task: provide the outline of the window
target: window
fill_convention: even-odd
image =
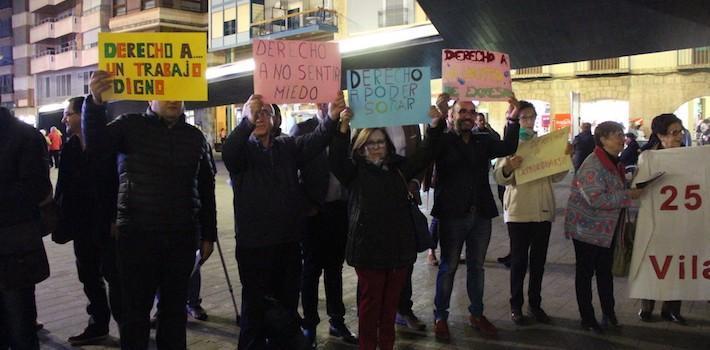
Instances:
[[[0,20],[0,37],[4,37],[11,36],[12,34],[12,28],[11,19],[9,16],[8,18]]]
[[[181,0],[180,3],[179,9],[196,12],[201,12],[202,10],[202,1],[200,0]]]
[[[230,21],[225,21],[224,24],[223,28],[224,36],[231,35],[236,33],[236,20],[228,20]]]
[[[13,76],[11,75],[2,75],[4,76],[0,76],[0,93],[4,94],[13,93]]]
[[[142,9],[144,10],[154,8],[156,7],[156,0],[142,0]]]
[[[94,71],[89,71],[87,72],[83,72],[83,92],[84,94],[88,94],[90,91],[89,92],[90,86],[90,78],[93,72]]]
[[[99,9],[101,4],[101,0],[83,0],[82,8],[84,14],[90,13],[95,11]]]
[[[127,11],[126,4],[126,0],[113,0],[113,16],[116,16],[125,15]]]
[[[46,77],[45,80],[45,97],[50,97],[50,77]]]
[[[13,63],[12,46],[4,46],[0,47],[0,66],[9,65]]]

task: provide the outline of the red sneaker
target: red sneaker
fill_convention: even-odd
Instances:
[[[435,323],[434,328],[435,338],[438,340],[444,341],[448,341],[450,338],[450,334],[447,322],[446,320],[436,320]]]
[[[497,328],[487,320],[485,316],[475,317],[472,314],[469,318],[470,325],[474,328],[478,330],[482,335],[490,337],[495,337],[497,334]]]

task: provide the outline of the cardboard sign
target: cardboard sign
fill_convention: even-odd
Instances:
[[[564,128],[550,133],[541,137],[536,138],[519,144],[516,154],[524,159],[521,167],[515,170],[515,180],[518,185],[563,172],[572,168],[570,155],[565,153],[568,142],[569,128]]]
[[[264,40],[254,39],[253,44],[253,57],[255,61],[254,82],[254,93],[261,95],[264,101],[268,103],[324,103],[331,102],[335,99],[340,88],[341,78],[341,58],[338,44],[330,42],[308,41]]]
[[[629,278],[629,297],[658,300],[710,300],[710,225],[710,163],[701,160],[710,159],[710,146],[676,148],[643,152],[639,160],[639,169],[634,181],[645,181],[658,172],[666,172],[662,177],[644,187],[645,192],[640,199],[639,215],[636,221],[636,229]]]
[[[160,100],[183,101],[204,101],[208,99],[206,74],[207,64],[206,58],[207,52],[206,33],[162,32],[158,33],[99,33],[99,68],[114,75],[113,86],[102,98],[109,100]]]
[[[431,103],[430,78],[430,67],[409,67],[407,68],[388,68],[353,70],[347,71],[347,81],[349,105],[354,114],[351,124],[353,128],[363,128],[408,125],[427,123],[430,119],[427,114]]]
[[[487,101],[506,101],[512,94],[512,86],[510,72],[509,56],[503,53],[481,50],[457,49],[443,49],[442,54],[442,76],[443,92],[447,93],[456,99]]]

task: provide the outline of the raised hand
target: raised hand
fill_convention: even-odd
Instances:
[[[512,155],[514,156],[510,156],[506,157],[506,162],[503,168],[505,174],[509,174],[516,170],[516,169],[520,168],[523,162],[524,158],[516,155]]]
[[[451,99],[450,95],[446,93],[442,93],[437,97],[436,104],[436,108],[440,111],[443,116],[445,116],[448,114],[449,106],[449,102]]]
[[[252,94],[245,103],[244,113],[248,119],[252,124],[256,124],[257,119],[264,106],[261,95]]]
[[[348,131],[350,127],[350,122],[353,116],[352,110],[350,108],[346,107],[341,113],[340,111],[340,126],[339,131],[345,135]]]
[[[329,117],[333,120],[338,120],[340,117],[342,111],[347,107],[345,103],[344,96],[342,91],[338,91],[337,95],[335,100],[329,104],[328,111]]]
[[[91,77],[90,84],[90,90],[94,103],[99,104],[103,104],[102,94],[110,89],[113,85],[113,81],[110,74],[106,71],[98,70],[93,73]]]
[[[506,113],[506,118],[512,120],[517,120],[518,118],[519,106],[519,102],[513,93],[513,96],[509,97],[508,101],[509,105],[508,111]]]

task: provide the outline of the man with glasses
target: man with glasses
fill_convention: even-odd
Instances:
[[[453,106],[453,129],[446,132],[443,136],[440,147],[434,152],[437,172],[437,185],[435,189],[435,198],[432,215],[439,219],[439,235],[441,251],[439,270],[436,283],[435,306],[435,334],[438,340],[448,340],[450,336],[447,320],[454,279],[463,245],[466,244],[467,290],[469,299],[470,325],[486,336],[496,336],[497,330],[483,315],[484,268],[483,264],[491,236],[491,219],[497,216],[498,212],[490,189],[489,178],[490,159],[511,155],[517,150],[519,131],[517,100],[513,97],[509,98],[508,123],[503,141],[495,140],[489,136],[472,132],[477,115],[475,105],[470,101],[457,101]],[[442,113],[447,113],[448,104],[437,104]]]
[[[330,105],[327,118],[310,133],[295,137],[282,136],[274,138],[272,119],[274,112],[272,106],[262,102],[261,96],[253,94],[245,104],[243,119],[225,141],[222,153],[224,163],[230,174],[234,196],[234,206],[236,241],[236,256],[242,288],[242,308],[238,349],[264,349],[267,343],[289,349],[301,349],[306,342],[296,324],[299,291],[301,283],[301,254],[299,244],[307,206],[298,178],[298,171],[325,150],[335,132],[340,113],[346,108],[343,96],[340,91],[336,100]]]

